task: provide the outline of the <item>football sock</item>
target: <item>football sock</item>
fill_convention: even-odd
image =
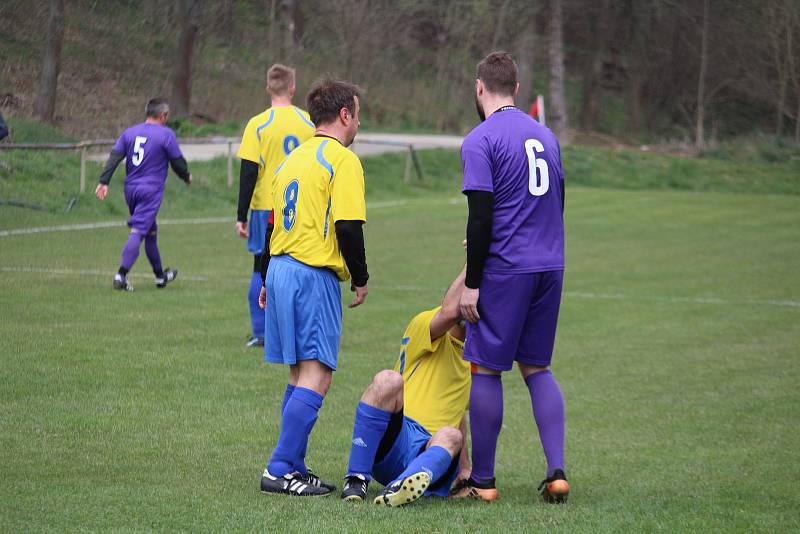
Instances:
[[[413,474],[423,471],[429,472],[431,476],[431,480],[430,484],[432,485],[447,472],[452,461],[450,453],[445,449],[439,446],[431,446],[413,460],[408,466],[392,484]]]
[[[388,427],[392,413],[369,405],[360,401],[356,410],[347,475],[348,476],[357,474],[363,476],[367,480],[371,480],[371,474],[378,448]]]
[[[265,310],[261,309],[258,302],[259,297],[262,286],[262,281],[260,272],[253,272],[252,275],[248,292],[248,299],[250,311],[251,325],[253,337],[263,338],[265,330]]]
[[[152,267],[154,273],[157,278],[163,278],[163,273],[159,249],[157,243],[157,234],[153,234],[144,236],[144,247],[146,255]]]
[[[472,442],[472,472],[471,477],[478,482],[491,481],[494,477],[494,468],[497,442],[503,421],[503,393],[501,376],[497,375],[473,373],[469,407]]]
[[[285,391],[281,406],[281,418],[285,410],[287,404],[292,395],[292,394],[295,389],[295,385],[288,383]]]
[[[131,232],[125,245],[122,251],[120,266],[125,269],[127,273],[130,270],[138,258],[142,236],[136,232]]]
[[[564,469],[564,452],[565,420],[564,399],[558,383],[551,372],[547,370],[531,374],[525,380],[530,392],[534,416],[547,463],[547,477],[551,476],[556,469]]]
[[[303,470],[297,468],[303,464],[303,453],[306,449],[310,433],[318,417],[318,412],[322,405],[323,399],[322,395],[310,389],[299,387],[295,387],[283,413],[278,441],[268,465],[269,472],[274,476],[282,476],[294,470],[299,470],[303,474]]]
[[[123,278],[125,278],[129,271],[130,270],[126,268],[121,266],[118,270],[118,274]]]

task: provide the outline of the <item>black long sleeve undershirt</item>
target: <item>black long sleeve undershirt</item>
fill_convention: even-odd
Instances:
[[[363,221],[353,220],[344,220],[335,222],[335,230],[340,249],[351,276],[353,284],[357,287],[363,287],[367,282],[369,277],[365,254],[363,231]],[[271,256],[269,248],[269,244],[274,227],[271,223],[267,229],[264,250],[260,261],[262,284],[266,284],[266,274]]]
[[[173,171],[177,176],[185,182],[188,182],[190,174],[188,168],[188,164],[184,157],[180,157],[178,158],[174,158],[169,161],[171,167]]]
[[[99,180],[99,184],[109,185],[112,176],[120,162],[125,158],[125,154],[120,152],[111,151],[108,158]]]
[[[335,230],[340,249],[351,276],[353,285],[357,287],[362,287],[367,284],[369,277],[366,260],[362,225],[364,221],[356,220],[341,220],[335,222]]]
[[[257,163],[242,158],[240,168],[240,173],[239,196],[237,214],[237,222],[246,222],[249,208],[255,188],[259,167]]]
[[[260,257],[260,270],[262,282],[262,285],[265,285],[267,271],[271,256],[269,247],[270,243],[271,236],[275,226],[271,223],[269,223],[266,231],[264,248],[261,256]]]
[[[0,141],[9,135],[9,129],[1,113],[0,115]]]
[[[469,212],[467,226],[467,269],[465,281],[465,285],[470,288],[477,289],[480,285],[491,242],[494,198],[493,193],[484,191],[467,191]]]

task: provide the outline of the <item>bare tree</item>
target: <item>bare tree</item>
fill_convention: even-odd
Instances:
[[[550,72],[550,105],[548,111],[548,121],[556,135],[562,140],[567,136],[569,124],[565,93],[565,74],[562,30],[563,26],[562,13],[562,0],[550,0],[549,21],[549,44],[548,48]]]
[[[176,60],[174,64],[172,75],[173,84],[171,106],[175,116],[189,115],[193,74],[193,62],[197,35],[200,26],[201,0],[181,0],[179,14],[180,18],[181,30],[177,51]]]
[[[708,64],[708,36],[709,16],[710,0],[704,0],[701,36],[700,62],[697,95],[696,124],[695,133],[695,148],[702,149],[705,144],[704,126],[705,118],[705,101],[706,97],[705,93],[706,75]]]
[[[56,101],[57,83],[59,72],[64,30],[64,7],[63,0],[49,0],[49,15],[46,42],[43,56],[39,90],[35,104],[34,113],[44,121],[52,122],[54,117]]]
[[[534,76],[533,69],[534,59],[533,54],[533,50],[535,46],[535,37],[532,31],[522,31],[519,37],[517,47],[516,60],[518,67],[518,79],[520,86],[517,101],[518,106],[527,111],[535,97],[533,90],[533,80]]]

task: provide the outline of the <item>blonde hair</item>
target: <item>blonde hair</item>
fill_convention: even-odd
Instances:
[[[267,89],[270,94],[277,95],[287,95],[290,89],[295,83],[295,70],[282,64],[274,64],[269,69],[267,73]]]

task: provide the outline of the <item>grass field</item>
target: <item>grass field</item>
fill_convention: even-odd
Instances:
[[[568,506],[545,506],[535,499],[535,487],[543,476],[544,464],[525,387],[514,372],[505,376],[505,421],[499,444],[497,474],[502,500],[490,505],[429,499],[399,511],[349,505],[336,499],[306,500],[261,495],[257,483],[276,436],[285,371],[263,363],[260,352],[243,348],[249,330],[245,297],[251,260],[233,231],[233,198],[202,183],[225,164],[216,162],[198,168],[199,185],[188,190],[173,180],[161,218],[230,217],[232,222],[162,225],[160,242],[165,263],[180,267],[179,280],[162,292],[153,287],[143,253],[134,271],[132,295],[111,292],[110,283],[126,233],[125,227],[0,236],[0,467],[0,531],[305,531],[431,532],[560,530],[572,532],[665,531],[797,531],[800,527],[798,428],[800,424],[800,247],[800,196],[605,189],[569,186],[567,196],[567,277],[553,367],[567,399],[567,463],[573,492]],[[414,188],[371,181],[366,242],[371,274],[369,299],[361,309],[345,310],[340,367],[311,438],[308,463],[324,478],[340,483],[345,468],[355,403],[374,373],[393,364],[405,324],[415,312],[434,305],[465,259],[461,245],[467,208],[457,191],[457,170],[444,161],[440,170],[452,178]],[[110,207],[100,207],[85,196],[70,214],[0,207],[0,230],[90,221],[124,221],[118,175]],[[393,161],[381,159],[364,163],[378,174]]]

